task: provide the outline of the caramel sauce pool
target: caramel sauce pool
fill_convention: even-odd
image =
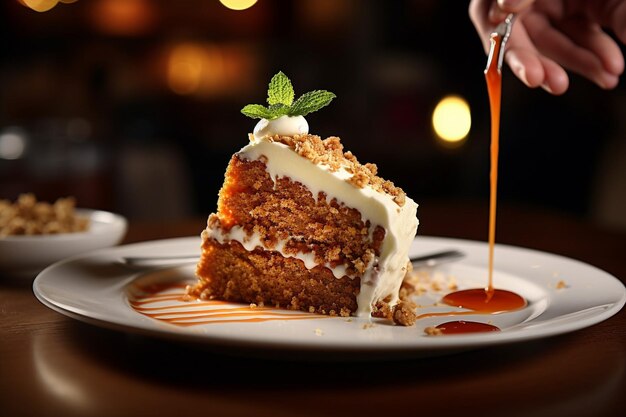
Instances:
[[[435,327],[437,329],[444,335],[460,334],[471,333],[482,333],[487,332],[500,331],[501,330],[497,327],[489,324],[477,322],[469,321],[454,321],[443,323]]]
[[[514,292],[503,290],[493,290],[490,294],[486,289],[471,289],[453,292],[445,296],[441,302],[451,306],[472,310],[476,313],[492,314],[521,309],[527,305],[526,300]]]

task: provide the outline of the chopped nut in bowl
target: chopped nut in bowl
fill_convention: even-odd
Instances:
[[[127,223],[124,217],[110,212],[75,208],[74,198],[59,199],[53,204],[38,202],[32,194],[22,194],[14,204],[6,200],[0,200],[0,279],[5,276],[15,278],[33,278],[48,265],[65,258],[89,251],[116,245],[122,240],[126,232]]]

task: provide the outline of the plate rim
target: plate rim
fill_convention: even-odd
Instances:
[[[443,351],[462,350],[534,340],[568,333],[589,327],[606,320],[619,312],[626,303],[626,285],[615,276],[591,264],[569,257],[526,247],[497,243],[496,248],[527,251],[535,255],[545,256],[590,267],[607,279],[621,286],[621,296],[603,310],[583,319],[561,325],[556,329],[550,325],[530,331],[523,329],[506,331],[506,338],[501,332],[464,335],[447,335],[443,337],[420,338],[426,343],[412,345],[385,343],[381,345],[371,345],[355,346],[355,344],[312,344],[308,341],[291,340],[287,342],[281,340],[257,339],[249,339],[238,337],[228,338],[202,333],[178,331],[174,328],[154,327],[148,328],[137,323],[124,324],[87,315],[70,306],[49,299],[39,288],[42,282],[55,269],[78,260],[96,257],[111,251],[117,252],[149,245],[161,245],[181,243],[191,244],[191,238],[200,243],[199,235],[138,242],[96,250],[74,256],[52,264],[39,273],[33,282],[32,289],[35,296],[43,305],[63,315],[82,322],[108,329],[163,339],[196,343],[215,348],[233,347],[244,350],[252,348],[265,351],[278,349],[287,352],[325,352],[348,353],[352,352],[374,356],[387,353],[405,353],[421,354],[427,351]],[[421,240],[439,243],[486,246],[487,242],[465,239],[418,235],[412,244]],[[129,270],[129,274],[120,280],[128,280],[141,275],[141,272]]]

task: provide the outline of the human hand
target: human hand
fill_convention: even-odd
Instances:
[[[618,44],[602,28],[612,31],[621,42],[626,43],[626,0],[472,0],[469,9],[470,17],[483,42],[485,48],[488,52],[490,34],[499,23],[510,13],[516,13],[517,17],[507,44],[507,48],[504,59],[516,76],[530,88],[540,87],[555,95],[563,94],[568,88],[569,80],[566,69],[583,76],[605,89],[611,89],[617,86],[620,76],[624,69],[624,58]]]

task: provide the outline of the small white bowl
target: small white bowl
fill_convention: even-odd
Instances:
[[[90,225],[87,231],[83,232],[42,235],[19,235],[0,238],[0,277],[5,276],[20,278],[33,278],[42,270],[49,265],[62,259],[85,252],[117,245],[124,238],[127,228],[127,222],[124,217],[110,212],[85,209],[76,209],[77,214],[90,219]]]

